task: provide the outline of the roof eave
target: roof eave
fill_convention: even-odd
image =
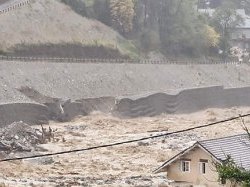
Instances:
[[[158,168],[153,171],[154,175],[155,174],[162,172],[162,170],[168,166],[172,163],[179,159],[179,158],[195,148],[198,147],[200,148],[207,153],[212,156],[212,157],[216,162],[220,163],[223,162],[219,159],[215,157],[217,156],[214,155],[198,142],[197,141],[194,145],[184,150],[170,159],[164,163]]]
[[[198,143],[197,141],[194,145],[182,151],[178,154],[173,157],[162,164],[163,165],[153,171],[153,173],[160,173],[162,170],[163,169],[175,161],[180,157],[193,149],[198,145]]]

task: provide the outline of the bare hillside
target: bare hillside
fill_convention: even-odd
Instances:
[[[2,85],[3,91],[0,98],[1,103],[5,103],[8,97],[9,102],[13,101],[16,102],[21,100],[15,100],[15,94],[17,89],[23,86],[28,86],[33,88],[43,94],[52,97],[75,100],[85,98],[96,98],[106,96],[123,96],[127,97],[133,95],[139,95],[138,98],[155,93],[164,92],[171,94],[177,94],[179,91],[192,88],[218,86],[223,86],[226,88],[246,87],[250,85],[250,78],[248,74],[250,67],[246,64],[237,65],[233,64],[223,65],[224,64],[212,65],[159,65],[153,64],[149,65],[137,64],[99,64],[87,63],[83,64],[71,63],[59,63],[29,62],[25,63],[19,62],[0,62],[0,85]],[[12,95],[9,90],[15,90]],[[4,88],[8,94],[5,96]]]
[[[20,44],[24,45],[58,44],[73,43],[82,44],[86,46],[94,46],[103,45],[112,48],[117,48],[124,53],[126,53],[125,49],[121,47],[126,40],[121,37],[118,33],[98,21],[85,18],[75,13],[71,8],[56,0],[38,0],[30,2],[30,4],[0,15],[0,20],[2,27],[0,34],[0,49],[3,50],[10,49]]]
[[[182,113],[198,111],[211,107],[220,108],[224,108],[236,106],[249,106],[249,95],[250,91],[249,86],[250,80],[248,74],[250,65],[243,64],[186,65],[126,64],[96,64],[86,63],[82,64],[72,63],[20,62],[0,62],[0,85],[2,86],[0,100],[0,117],[3,126],[14,121],[24,121],[32,124],[36,124],[50,119],[59,118],[66,121],[78,115],[87,115],[94,110],[100,110],[104,112],[116,111],[123,116],[129,117],[152,116],[158,115],[162,113]],[[57,115],[60,111],[57,104],[53,101],[53,97],[63,101],[72,100],[64,105],[64,116]],[[223,86],[226,88],[236,88],[224,90],[220,87],[193,90],[193,88],[210,87],[213,86]],[[48,108],[41,104],[46,104],[50,109],[48,112]],[[124,99],[120,100],[120,96],[124,96]],[[52,101],[45,99],[51,97]],[[25,111],[19,109],[25,107]],[[178,91],[192,89],[182,92]],[[135,97],[130,97],[134,95],[138,95]],[[39,104],[35,106],[34,103]]]

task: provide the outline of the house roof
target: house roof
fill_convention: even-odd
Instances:
[[[200,148],[206,152],[211,155],[211,157],[219,162],[225,161],[229,155],[233,159],[237,166],[241,167],[247,170],[250,170],[250,142],[249,138],[247,134],[241,134],[243,135],[238,135],[221,138],[202,141],[197,142],[192,146],[186,149],[169,160],[167,161],[161,166],[154,171],[154,173],[157,173],[162,172],[163,169],[168,166],[172,163],[179,159],[179,158],[195,148],[199,147]]]
[[[237,10],[236,10],[238,15],[239,15],[244,19],[244,23],[237,27],[238,28],[246,29],[250,28],[250,16],[247,15],[244,9],[239,9]]]
[[[215,157],[219,160],[224,161],[222,160],[226,160],[228,155],[232,156],[231,157],[237,165],[237,166],[242,167],[247,170],[250,170],[250,140],[247,134],[242,134],[244,135],[239,135],[233,136],[217,139],[209,140],[198,142],[200,145]]]

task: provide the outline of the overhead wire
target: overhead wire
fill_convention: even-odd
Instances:
[[[108,144],[99,145],[85,148],[71,150],[58,152],[45,154],[41,154],[29,156],[22,157],[8,158],[0,160],[0,162],[14,161],[21,160],[31,159],[35,158],[48,157],[73,153],[82,152],[98,149],[112,147],[125,144],[129,144],[137,142],[139,142],[147,140],[152,139],[169,136],[171,135],[178,134],[195,130],[213,126],[227,122],[233,121],[239,119],[250,116],[250,113],[246,113],[248,114],[241,115],[234,117],[211,123],[204,125],[193,127],[181,130],[165,133],[160,134],[152,136],[149,136],[141,138],[130,140],[123,141],[114,143]]]

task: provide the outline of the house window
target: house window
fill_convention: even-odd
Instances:
[[[181,171],[184,172],[190,172],[190,161],[188,160],[182,160],[181,163]]]
[[[206,174],[207,170],[207,168],[208,160],[200,160],[200,164],[199,165],[200,169],[200,173],[202,174]]]

